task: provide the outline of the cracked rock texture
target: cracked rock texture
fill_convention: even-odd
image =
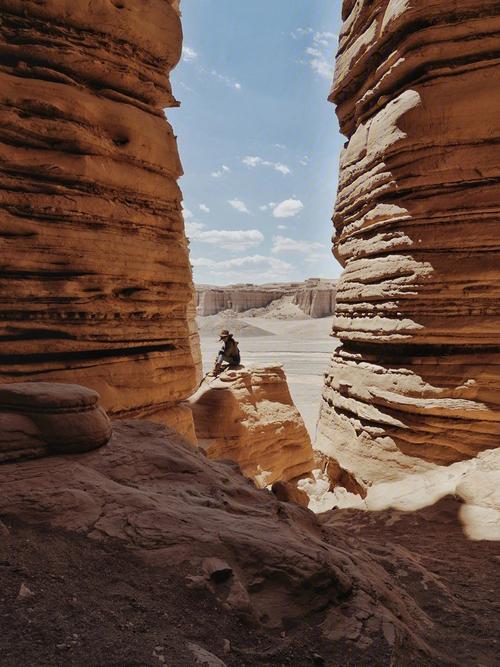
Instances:
[[[500,16],[498,2],[469,0],[460,3],[389,0],[345,2],[331,101],[336,103],[341,130],[349,138],[341,157],[340,180],[334,215],[335,253],[345,268],[338,286],[334,333],[341,343],[335,351],[324,389],[317,447],[365,482],[385,480],[470,458],[500,445],[500,269],[499,224],[500,170],[499,60]]]
[[[311,472],[314,466],[311,441],[303,420],[291,398],[285,374],[281,366],[271,367],[251,367],[225,371],[217,379],[209,376],[189,401],[193,415],[198,445],[211,459],[225,459],[237,462],[245,475],[251,478],[260,486],[267,486],[276,481],[288,481]]]
[[[271,492],[259,490],[230,463],[210,460],[168,428],[150,421],[116,421],[110,444],[85,454],[56,456],[2,466],[2,492],[0,496],[0,549],[2,592],[0,645],[3,665],[13,667],[23,664],[159,664],[154,652],[166,653],[168,665],[192,665],[191,641],[220,657],[228,667],[296,664],[356,667],[457,665],[487,665],[498,664],[498,577],[494,567],[496,544],[485,541],[472,542],[463,535],[457,498],[449,497],[420,512],[388,510],[378,512],[336,511],[317,516],[292,503],[278,501]]]
[[[171,0],[99,0],[95,2],[0,0],[0,246],[0,382],[40,380],[81,383],[97,390],[112,417],[152,415],[187,430],[192,427],[188,413],[176,407],[199,383],[199,349],[192,304],[193,286],[181,211],[181,193],[176,181],[182,173],[174,132],[164,118],[163,108],[178,105],[171,92],[168,75],[180,57],[182,35],[177,1]]]

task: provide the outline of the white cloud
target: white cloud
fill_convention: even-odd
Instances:
[[[273,216],[276,218],[284,218],[293,217],[300,213],[303,210],[304,206],[300,200],[291,198],[283,201],[276,206],[273,211]]]
[[[184,220],[188,220],[192,218],[193,218],[193,214],[191,210],[187,208],[184,208],[183,210],[183,214]]]
[[[186,234],[190,240],[219,246],[225,249],[234,250],[246,250],[261,244],[264,239],[263,235],[260,231],[255,229],[249,230],[227,230],[207,229],[203,223],[195,222],[190,222],[186,224]]]
[[[228,203],[236,210],[242,213],[249,214],[250,212],[244,202],[238,199],[231,199],[233,200],[228,200]]]
[[[192,258],[192,265],[197,268],[206,268],[216,272],[238,269],[250,268],[254,270],[265,269],[272,269],[273,271],[286,272],[293,268],[290,264],[282,260],[273,257],[257,255],[252,256],[238,257],[230,259],[217,261],[207,258]]]
[[[288,166],[281,163],[275,163],[274,165],[274,169],[286,175],[290,173],[292,172]]]
[[[200,204],[199,207],[200,210],[206,213],[210,213],[210,208],[204,204]]]
[[[252,168],[256,168],[258,166],[272,167],[274,169],[285,175],[291,173],[291,169],[286,165],[282,163],[277,163],[266,160],[258,156],[245,156],[242,161],[245,165]]]
[[[282,149],[286,149],[286,146],[282,144],[278,143],[276,143],[273,145],[277,148]]]
[[[268,205],[264,205],[266,204],[259,206],[259,210],[264,211],[268,210]]]
[[[307,59],[305,62],[310,66],[313,71],[321,77],[331,81],[333,77],[334,61],[334,56],[337,44],[338,35],[334,33],[325,31],[323,32],[316,32],[312,31],[300,35],[304,37],[312,34],[312,43],[306,47],[305,52]]]
[[[221,169],[216,171],[212,171],[211,176],[214,178],[218,178],[222,177],[224,173],[226,173],[230,172],[230,168],[226,165],[222,165]]]
[[[185,62],[192,62],[197,59],[198,55],[196,51],[193,49],[187,46],[183,46],[182,49],[182,60]]]
[[[278,235],[273,238],[272,252],[276,254],[282,252],[297,252],[309,255],[318,253],[325,250],[326,246],[321,243],[302,240],[297,240]]]
[[[307,166],[309,163],[309,156],[305,155],[307,156],[303,156],[299,163],[303,166]]]
[[[277,224],[277,228],[281,230],[286,230],[287,228],[287,226],[282,224],[279,224],[278,226]]]

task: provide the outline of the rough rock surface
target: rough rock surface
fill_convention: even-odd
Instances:
[[[391,510],[380,512],[333,511],[317,519],[307,509],[278,501],[270,492],[260,491],[228,463],[210,461],[164,426],[147,422],[119,421],[109,445],[78,457],[60,456],[2,466],[2,493],[0,497],[0,574],[2,586],[0,650],[4,667],[26,664],[48,665],[125,664],[193,665],[193,644],[218,657],[228,667],[325,664],[358,667],[456,665],[457,654],[462,665],[498,664],[498,577],[494,567],[496,546],[487,542],[472,543],[464,537],[458,517],[459,502],[450,497],[419,513]]]
[[[209,376],[189,401],[193,416],[198,444],[211,459],[226,459],[237,462],[245,475],[253,479],[260,486],[266,486],[280,480],[288,481],[311,471],[313,467],[313,452],[310,438],[300,414],[294,404],[289,391],[285,374],[281,366],[240,368],[226,371],[217,378]]]
[[[274,302],[285,297],[292,297],[293,302],[307,315],[314,318],[325,317],[334,313],[335,305],[336,281],[312,278],[300,283],[277,283],[258,285],[244,284],[221,287],[206,285],[196,285],[196,293],[197,313],[202,316],[210,316],[226,310],[239,313],[268,307]]]
[[[0,383],[31,379],[80,383],[98,390],[105,408],[114,416],[149,415],[162,411],[167,420],[170,408],[189,395],[198,383],[199,352],[190,301],[193,289],[177,179],[182,173],[175,137],[162,109],[176,105],[167,76],[180,58],[182,36],[177,0],[99,0],[92,2],[0,0],[0,244]]]
[[[335,252],[345,269],[338,285],[334,333],[342,343],[334,352],[324,391],[317,447],[346,469],[369,481],[381,481],[474,457],[481,451],[500,446],[500,256],[499,237],[500,117],[498,113],[500,19],[497,2],[470,0],[458,3],[387,0],[344,2],[342,28],[331,100],[335,102],[342,130],[349,140],[341,156],[340,180],[334,216]]]
[[[76,453],[89,451],[104,445],[109,441],[112,432],[111,423],[105,412],[99,405],[99,395],[94,391],[78,385],[36,382],[31,383],[16,383],[0,386],[0,463],[58,453]]]

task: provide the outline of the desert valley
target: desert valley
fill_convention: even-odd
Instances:
[[[340,278],[287,279],[294,266],[280,257],[283,249],[309,254],[312,268],[321,260],[322,243],[282,236],[305,205],[295,196],[250,208],[239,198],[225,202],[251,226],[259,211],[279,224],[268,255],[198,258],[191,247],[196,241],[235,253],[235,237],[251,249],[266,239],[258,229],[211,230],[184,206],[179,180],[183,173],[172,112],[179,104],[175,95],[195,93],[182,81],[172,88],[171,73],[180,61],[196,62],[197,52],[184,46],[180,0],[99,0],[95,2],[0,0],[0,243],[0,666],[41,666],[326,667],[493,667],[500,663],[500,238],[499,77],[500,15],[495,1],[344,0],[331,95],[344,138],[333,219],[333,252],[343,269]],[[207,284],[193,279],[193,268],[216,272],[249,265],[256,280]],[[238,340],[242,360],[211,373],[225,328]],[[305,50],[313,70],[333,34],[300,27],[289,39],[307,36],[315,45]],[[245,156],[245,180],[258,166],[285,178],[292,170],[281,161]],[[241,83],[199,64],[198,76],[239,94]],[[276,270],[283,280],[259,280],[261,263]],[[224,164],[210,175],[210,189],[234,168]],[[196,215],[211,213],[203,202]]]

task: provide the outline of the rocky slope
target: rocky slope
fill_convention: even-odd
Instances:
[[[197,392],[188,402],[193,414],[198,444],[211,459],[229,459],[238,463],[243,473],[254,480],[260,486],[266,486],[280,480],[287,481],[311,472],[313,465],[313,454],[311,442],[302,418],[291,398],[284,371],[281,366],[273,367],[252,367],[225,371],[219,378],[208,377]]]
[[[177,0],[147,0],[143,2],[26,2],[22,0],[0,0],[0,241],[3,249],[0,263],[0,383],[31,379],[81,383],[98,390],[108,411],[115,416],[154,414],[185,429],[189,420],[175,405],[190,394],[198,382],[199,349],[190,306],[193,290],[177,180],[182,173],[174,133],[164,117],[163,108],[178,105],[171,93],[168,75],[180,57],[182,36]]]
[[[73,665],[122,663],[189,665],[198,664],[192,652],[209,651],[213,665],[393,665],[454,665],[458,654],[462,665],[495,664],[499,654],[494,632],[498,615],[498,580],[493,567],[495,544],[470,542],[464,538],[457,515],[459,503],[449,498],[420,514],[392,511],[378,513],[329,512],[318,521],[310,511],[278,500],[266,490],[258,490],[229,463],[210,461],[168,428],[146,421],[117,422],[109,445],[88,453],[3,465],[0,501],[0,574],[3,594],[0,607],[2,664]]]
[[[336,281],[312,278],[300,283],[278,283],[259,285],[245,284],[222,287],[203,285],[196,285],[196,293],[197,313],[202,316],[210,316],[226,310],[241,313],[251,310],[265,308],[285,297],[291,297],[292,302],[299,306],[302,312],[311,317],[316,318],[325,317],[334,313],[335,303]]]
[[[498,113],[500,16],[497,2],[469,0],[460,3],[377,0],[343,3],[344,26],[341,33],[331,100],[335,103],[342,130],[349,140],[341,156],[340,181],[334,216],[335,253],[345,268],[338,286],[334,333],[342,342],[333,355],[324,391],[317,447],[367,482],[386,480],[472,457],[486,449],[500,446],[500,252],[498,231],[500,155],[500,117]]]

